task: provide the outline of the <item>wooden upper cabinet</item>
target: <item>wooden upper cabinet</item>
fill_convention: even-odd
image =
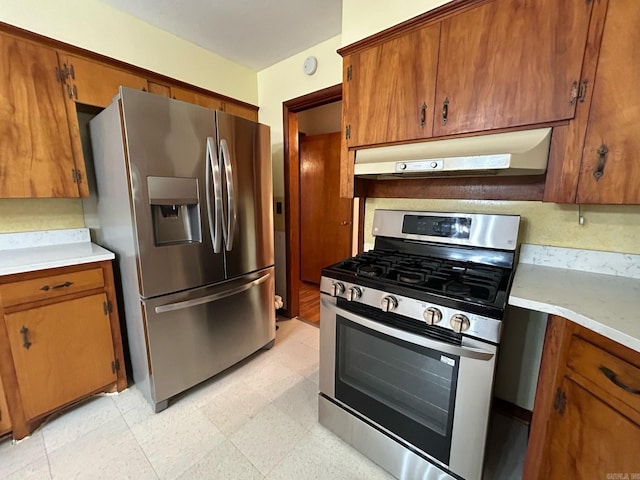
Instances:
[[[412,140],[431,136],[432,131],[440,25],[435,24],[350,55],[344,57],[343,100],[343,120],[348,147]]]
[[[577,203],[640,204],[640,190],[638,183],[640,176],[640,90],[637,85],[640,78],[640,28],[640,2],[633,0],[609,0],[596,74],[593,83],[593,91],[584,145],[576,199]]]
[[[160,84],[150,81],[147,82],[148,86],[148,91],[151,93],[167,97],[171,97],[171,90],[169,86],[164,85]]]
[[[134,74],[108,65],[72,55],[59,53],[60,71],[64,78],[66,94],[76,102],[104,108],[110,104],[117,93],[119,85],[142,90],[147,90],[147,79]]]
[[[258,119],[258,113],[257,108],[248,106],[242,104],[225,101],[222,108],[226,113],[251,120],[257,123]]]
[[[77,182],[78,170],[75,163],[64,96],[61,85],[56,77],[57,55],[55,50],[8,35],[0,34],[0,132],[0,198],[55,197],[76,197],[80,195]],[[84,173],[84,162],[80,156],[79,165]]]
[[[174,86],[170,88],[172,98],[212,109],[221,111],[257,122],[258,118],[257,108],[247,105],[224,100],[220,97],[212,95],[203,94],[196,91]]]
[[[582,0],[493,0],[443,20],[438,64],[436,106],[433,136],[439,136],[541,123],[573,118],[592,6],[593,2]]]
[[[223,110],[223,103],[220,98],[202,94],[195,91],[173,86],[171,88],[171,97],[175,99],[198,105],[216,110]]]

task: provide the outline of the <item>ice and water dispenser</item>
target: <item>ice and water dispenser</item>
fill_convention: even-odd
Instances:
[[[160,246],[184,243],[201,242],[200,214],[197,178],[161,177],[147,177],[148,195],[152,216],[155,246]]]

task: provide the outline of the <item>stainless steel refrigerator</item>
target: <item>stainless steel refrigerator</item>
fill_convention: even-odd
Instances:
[[[89,123],[96,183],[96,197],[87,202],[85,216],[94,216],[89,224],[95,241],[116,253],[122,286],[122,299],[134,381],[157,411],[166,408],[171,397],[209,378],[262,348],[271,348],[275,337],[272,175],[268,127],[217,111],[152,94],[122,87],[112,103]]]

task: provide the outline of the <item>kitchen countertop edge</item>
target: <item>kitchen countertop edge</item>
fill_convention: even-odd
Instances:
[[[508,302],[509,305],[563,317],[640,353],[640,279],[632,277],[582,270],[578,264],[575,268],[568,268],[566,264],[558,263],[558,267],[549,266],[549,262],[531,262],[521,257],[521,262],[517,267]]]
[[[102,247],[91,242],[79,242],[66,244],[31,247],[20,249],[0,250],[0,276],[4,276],[22,273],[97,262],[115,259],[114,253]]]

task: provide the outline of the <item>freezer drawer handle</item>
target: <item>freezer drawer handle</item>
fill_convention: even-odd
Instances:
[[[260,284],[264,283],[268,278],[271,273],[267,272],[257,279],[243,285],[220,292],[195,299],[159,306],[155,307],[155,313],[164,313],[187,308],[211,302],[238,294]]]

